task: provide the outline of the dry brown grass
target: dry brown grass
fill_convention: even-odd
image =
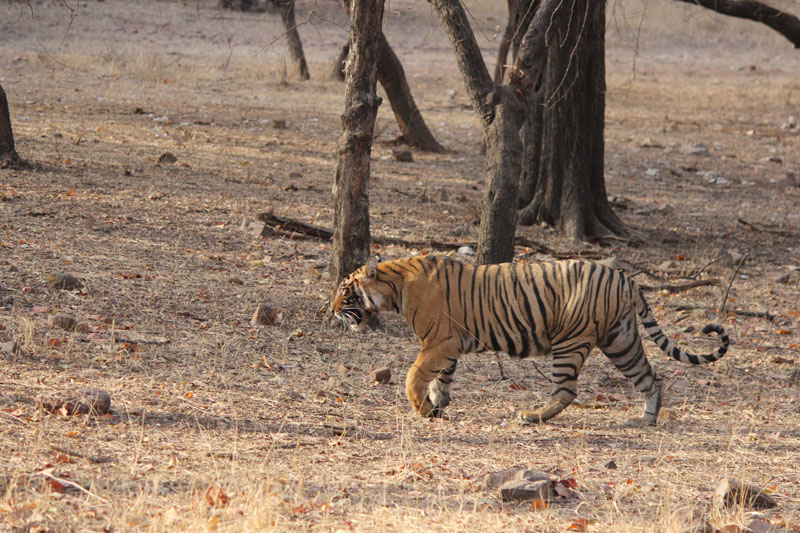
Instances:
[[[784,187],[784,173],[800,166],[798,132],[778,128],[789,114],[798,114],[798,53],[756,25],[712,20],[661,4],[648,7],[635,73],[630,29],[610,37],[607,151],[609,192],[627,205],[620,216],[654,236],[647,247],[604,249],[648,270],[680,254],[679,271],[690,274],[730,248],[750,255],[732,289],[729,307],[774,313],[780,321],[677,311],[670,304],[719,305],[723,288],[701,288],[675,295],[650,295],[665,330],[698,350],[712,346],[685,328],[724,319],[735,344],[722,362],[694,369],[669,361],[648,343],[651,360],[668,381],[664,422],[656,428],[628,429],[623,419],[641,408],[641,399],[603,357],[592,357],[582,375],[579,403],[542,428],[513,425],[513,409],[542,401],[549,387],[533,366],[502,359],[512,381],[499,382],[493,356],[465,356],[447,421],[427,421],[410,415],[401,384],[417,345],[404,324],[389,316],[385,331],[359,336],[330,328],[314,314],[326,296],[328,247],[318,242],[252,238],[238,227],[267,209],[320,224],[330,224],[330,189],[343,87],[324,78],[345,32],[320,18],[301,29],[314,79],[301,84],[286,63],[277,17],[218,12],[213,1],[76,3],[79,13],[69,29],[69,13],[59,3],[34,4],[35,18],[24,4],[0,4],[6,43],[0,51],[1,82],[9,95],[20,154],[37,164],[35,172],[1,171],[0,191],[0,341],[18,340],[26,355],[0,354],[0,529],[203,531],[321,530],[344,531],[565,531],[578,517],[590,520],[589,531],[657,531],[676,506],[707,502],[717,478],[727,474],[772,489],[781,507],[765,514],[773,523],[800,524],[800,414],[797,285],[777,284],[772,273],[798,262],[798,190]],[[387,102],[380,111],[371,196],[374,232],[413,238],[451,239],[453,230],[473,221],[483,185],[480,134],[445,41],[425,2],[394,2],[386,31],[400,54],[425,117],[450,154],[416,154],[414,163],[397,163],[389,157],[396,131]],[[505,504],[482,487],[482,473],[520,464],[577,481],[579,495],[540,510]],[[59,417],[39,412],[32,400],[48,391],[87,385],[111,392],[114,412],[107,417]],[[490,1],[471,5],[488,57],[493,54],[492,33],[504,16]],[[49,272],[72,271],[88,285],[85,295],[54,291],[44,283]],[[259,301],[284,309],[284,318],[273,327],[251,328],[248,319]],[[69,312],[93,332],[68,334],[49,327],[50,312]],[[367,383],[370,368],[392,364],[395,376],[388,386]],[[520,228],[523,235],[565,249],[550,229]],[[712,149],[712,158],[684,156],[679,145],[700,142]],[[205,493],[216,484],[230,497],[227,506],[209,506]],[[730,279],[735,266],[723,260],[707,268],[707,275]],[[755,232],[736,224],[737,216],[785,233]],[[743,510],[714,517],[717,525],[746,522]],[[727,185],[707,184],[706,170],[731,180]],[[165,150],[178,156],[175,165],[155,164]],[[60,491],[49,475],[81,486]],[[325,5],[325,18],[344,23],[334,8]],[[288,130],[271,129],[272,118],[287,119]],[[113,343],[112,331],[139,344]],[[404,255],[413,251],[389,247],[383,255]],[[646,137],[664,149],[640,148]],[[773,363],[778,354],[795,364]],[[630,0],[628,15],[642,6]]]

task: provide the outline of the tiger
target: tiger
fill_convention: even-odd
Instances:
[[[519,262],[476,266],[463,263],[446,256],[424,255],[381,262],[379,256],[371,256],[364,265],[342,280],[331,297],[330,309],[334,317],[352,330],[361,331],[372,316],[380,312],[394,312],[403,315],[420,341],[420,352],[406,375],[405,390],[414,411],[425,417],[441,417],[451,400],[451,391],[459,355],[490,350],[504,352],[513,357],[551,356],[552,394],[541,408],[517,411],[517,420],[523,424],[540,423],[555,417],[577,397],[577,378],[591,350],[597,346],[645,398],[644,414],[627,420],[628,425],[656,425],[662,401],[662,379],[656,376],[645,354],[637,327],[637,313],[645,330],[660,349],[675,360],[695,365],[717,361],[728,351],[729,337],[722,325],[708,324],[702,330],[704,334],[717,333],[721,344],[715,353],[695,356],[680,349],[663,333],[638,285],[623,272],[596,262],[584,260],[560,260],[549,262]]]

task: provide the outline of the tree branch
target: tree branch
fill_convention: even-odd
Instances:
[[[474,109],[478,110],[484,128],[493,122],[495,108],[491,100],[495,86],[484,61],[478,44],[472,31],[463,7],[458,0],[429,0],[439,15],[453,46],[458,66],[464,78],[466,89],[473,102]]]
[[[543,0],[542,4],[536,9],[534,16],[527,28],[521,42],[514,66],[510,73],[510,84],[518,87],[526,97],[531,94],[537,85],[544,68],[547,58],[546,52],[548,43],[547,33],[553,24],[556,9],[562,4],[562,0]]]
[[[791,42],[795,48],[800,48],[800,19],[791,14],[754,0],[676,0],[683,2],[698,5],[716,12],[729,16],[751,20],[765,24],[782,35]]]

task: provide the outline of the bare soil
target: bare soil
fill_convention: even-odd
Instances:
[[[287,59],[278,15],[220,11],[215,1],[81,1],[0,4],[0,82],[8,94],[19,154],[34,164],[33,171],[0,170],[0,343],[17,341],[22,353],[0,352],[0,529],[15,531],[290,531],[660,531],[674,508],[710,503],[714,485],[724,475],[763,486],[780,504],[763,518],[793,531],[800,529],[800,311],[797,269],[800,265],[800,190],[786,175],[800,175],[800,129],[780,127],[800,111],[800,53],[765,27],[721,17],[690,6],[628,0],[609,4],[607,131],[607,186],[622,219],[649,236],[644,246],[565,243],[548,227],[522,227],[518,233],[567,255],[618,256],[643,272],[635,278],[646,285],[716,277],[719,283],[682,292],[652,291],[648,296],[664,329],[692,351],[710,351],[716,342],[697,333],[706,322],[723,322],[734,340],[728,355],[716,364],[694,368],[670,360],[645,340],[651,361],[667,382],[663,421],[655,428],[629,428],[623,421],[641,410],[642,399],[602,356],[592,357],[582,372],[578,402],[542,427],[521,427],[513,422],[515,410],[542,402],[549,395],[548,361],[518,362],[488,354],[464,357],[447,420],[423,420],[411,414],[403,392],[404,372],[416,354],[417,342],[400,318],[385,317],[382,330],[359,335],[330,326],[322,308],[329,290],[329,243],[281,236],[256,237],[241,227],[269,210],[310,223],[331,225],[330,197],[344,86],[326,78],[346,34],[346,19],[334,3],[299,2],[297,14],[313,80],[301,83]],[[423,115],[447,154],[414,153],[414,162],[397,162],[390,156],[398,133],[387,102],[381,107],[373,156],[371,219],[373,233],[411,239],[474,240],[484,181],[480,129],[468,102],[450,48],[427,2],[391,1],[385,30],[403,63]],[[575,479],[575,492],[544,507],[503,502],[483,484],[483,474],[516,465],[547,472],[554,480]],[[90,387],[110,392],[112,411],[105,416],[49,414],[37,406],[37,398],[57,391]],[[505,18],[502,2],[468,3],[490,68]],[[748,524],[750,509],[736,507],[711,514],[716,527]],[[77,276],[86,287],[63,291],[49,286],[48,275],[63,272]],[[274,325],[251,327],[250,318],[260,302],[279,310]],[[51,326],[51,315],[66,312],[80,323],[77,332]],[[369,383],[371,369],[391,366],[389,384]],[[378,250],[387,258],[429,251],[393,246]],[[696,143],[708,148],[708,155],[687,154]],[[520,258],[542,258],[520,247]],[[499,381],[499,360],[510,379]],[[796,1],[779,4],[798,14]],[[768,312],[769,318],[735,313]]]

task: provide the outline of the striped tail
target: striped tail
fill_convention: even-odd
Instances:
[[[714,353],[703,355],[694,355],[678,348],[672,340],[666,336],[654,317],[641,289],[632,282],[633,290],[639,294],[637,309],[639,316],[646,331],[654,342],[665,353],[678,361],[695,365],[714,362],[724,356],[729,346],[729,338],[724,328],[717,324],[708,324],[703,328],[702,333],[706,334],[713,332],[720,336],[721,346]]]

